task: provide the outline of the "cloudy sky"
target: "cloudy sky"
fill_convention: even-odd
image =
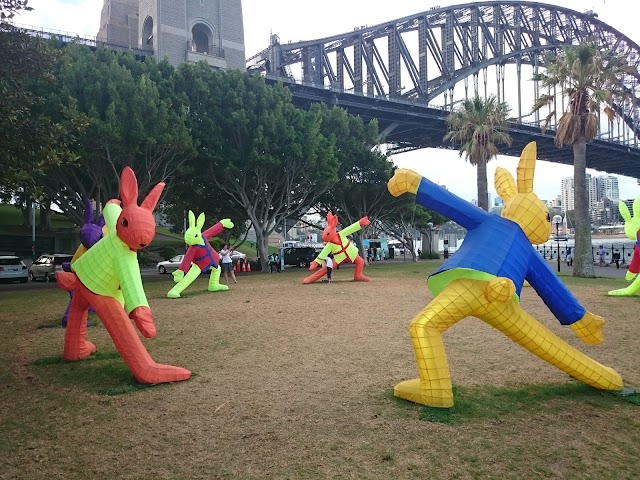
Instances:
[[[347,32],[364,25],[370,26],[423,11],[435,6],[451,5],[466,2],[445,0],[432,1],[418,0],[405,0],[394,2],[386,0],[325,0],[321,3],[302,0],[242,0],[243,8],[246,54],[247,58],[268,46],[271,32],[277,34],[283,44],[289,41],[308,40]],[[99,27],[102,0],[28,0],[34,11],[22,14],[16,19],[17,23],[71,32],[80,35],[95,36]],[[395,156],[394,161],[399,166],[412,169],[447,187],[453,192],[469,200],[475,198],[475,169],[469,165],[453,151],[425,149]],[[640,15],[640,4],[627,0],[550,0],[544,3],[560,5],[580,11],[592,9],[599,15],[599,19],[607,23],[639,43],[638,22]],[[560,193],[560,179],[573,175],[573,167],[543,162],[539,162],[536,172],[535,189],[541,198],[552,199]],[[640,195],[640,188],[634,178],[619,177],[621,198],[634,198]],[[501,156],[489,164],[487,174],[491,185],[495,167],[500,165],[514,171],[517,164],[516,158]],[[601,172],[589,171],[597,175]],[[490,185],[490,193],[495,193]]]

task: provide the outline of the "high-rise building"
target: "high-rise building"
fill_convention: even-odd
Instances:
[[[103,0],[100,28],[97,36],[98,40],[115,45],[152,50],[156,58],[162,59],[166,57],[171,64],[175,66],[186,61],[195,62],[203,60],[214,68],[245,70],[245,55],[243,21],[241,0]]]
[[[571,211],[575,209],[574,196],[574,181],[573,177],[567,177],[561,180],[561,207],[562,213],[566,213],[567,211]],[[600,199],[597,179],[589,174],[586,174],[586,186],[588,194],[589,204],[589,208],[592,208]]]
[[[614,176],[608,175],[603,175],[598,177],[598,187],[600,200],[606,198],[615,202],[619,201],[619,195],[618,178]]]

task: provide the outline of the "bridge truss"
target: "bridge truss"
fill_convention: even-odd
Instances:
[[[622,105],[613,105],[620,115],[620,120],[613,123],[602,120],[599,142],[615,144],[631,155],[638,166],[623,173],[617,168],[612,173],[640,176],[640,154],[638,134],[640,130],[639,98],[640,92],[640,47],[625,35],[598,19],[596,14],[528,1],[487,1],[432,9],[372,27],[365,26],[350,32],[320,39],[282,44],[274,34],[269,47],[247,60],[248,71],[261,73],[272,79],[285,80],[295,92],[306,92],[306,97],[326,95],[319,92],[311,96],[309,88],[332,91],[334,103],[355,101],[347,96],[357,96],[387,101],[386,109],[397,108],[400,118],[380,124],[397,152],[429,146],[444,146],[441,140],[426,140],[417,133],[418,125],[407,126],[401,117],[401,110],[411,106],[415,109],[427,108],[448,111],[460,100],[474,94],[485,96],[492,94],[511,105],[516,124],[523,130],[536,131],[545,112],[530,113],[532,105],[542,93],[556,95],[559,110],[564,110],[564,98],[559,92],[541,91],[539,84],[530,79],[545,66],[545,55],[565,45],[594,41],[604,50],[610,50],[626,57],[634,72],[619,79],[630,96]],[[611,153],[604,150],[599,161]]]

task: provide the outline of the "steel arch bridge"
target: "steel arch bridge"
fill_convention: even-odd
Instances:
[[[442,140],[446,130],[445,118],[456,103],[471,94],[493,94],[510,104],[518,117],[511,123],[512,147],[501,149],[502,153],[517,156],[526,142],[537,140],[540,159],[571,164],[574,157],[570,148],[559,149],[553,144],[554,128],[543,134],[540,129],[540,113],[530,115],[531,106],[541,93],[556,94],[558,107],[564,109],[564,98],[557,92],[541,92],[537,83],[530,81],[533,75],[545,67],[545,55],[565,45],[594,41],[604,50],[611,50],[626,57],[634,72],[619,80],[631,96],[623,105],[611,105],[621,115],[616,123],[602,122],[601,134],[587,148],[587,166],[598,170],[640,178],[640,72],[640,46],[619,31],[599,20],[594,12],[578,12],[567,8],[528,1],[486,1],[431,9],[427,11],[374,26],[363,26],[346,33],[320,39],[282,44],[276,34],[272,36],[269,47],[247,60],[247,70],[267,77],[268,81],[284,81],[292,91],[295,102],[304,107],[319,101],[341,106],[365,119],[377,118],[382,132],[394,153],[428,147],[449,148]]]

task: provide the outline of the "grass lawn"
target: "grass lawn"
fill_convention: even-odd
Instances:
[[[424,282],[439,261],[366,267],[369,283],[351,283],[352,267],[334,271],[334,283],[300,284],[307,271],[292,269],[280,274],[240,274],[229,292],[208,293],[205,275],[185,290],[185,299],[165,299],[172,278],[146,282],[146,289],[158,330],[157,338],[143,341],[156,361],[190,368],[195,376],[187,382],[149,387],[136,384],[115,349],[104,327],[92,316],[88,336],[98,347],[97,355],[75,364],[61,361],[64,330],[57,326],[69,296],[58,289],[0,291],[0,479],[210,479],[214,478],[343,479],[447,479],[490,478],[635,479],[640,475],[640,401],[637,395],[624,397],[588,388],[535,357],[476,318],[468,318],[448,330],[444,337],[455,390],[455,406],[448,410],[430,409],[393,398],[394,384],[417,376],[407,325],[432,298]],[[569,328],[560,325],[530,287],[524,287],[521,305],[559,336],[601,362],[618,370],[630,387],[640,388],[640,323],[638,298],[610,298],[605,292],[624,283],[613,279],[579,280],[563,277],[585,308],[606,317],[604,344],[595,347],[580,343]]]

